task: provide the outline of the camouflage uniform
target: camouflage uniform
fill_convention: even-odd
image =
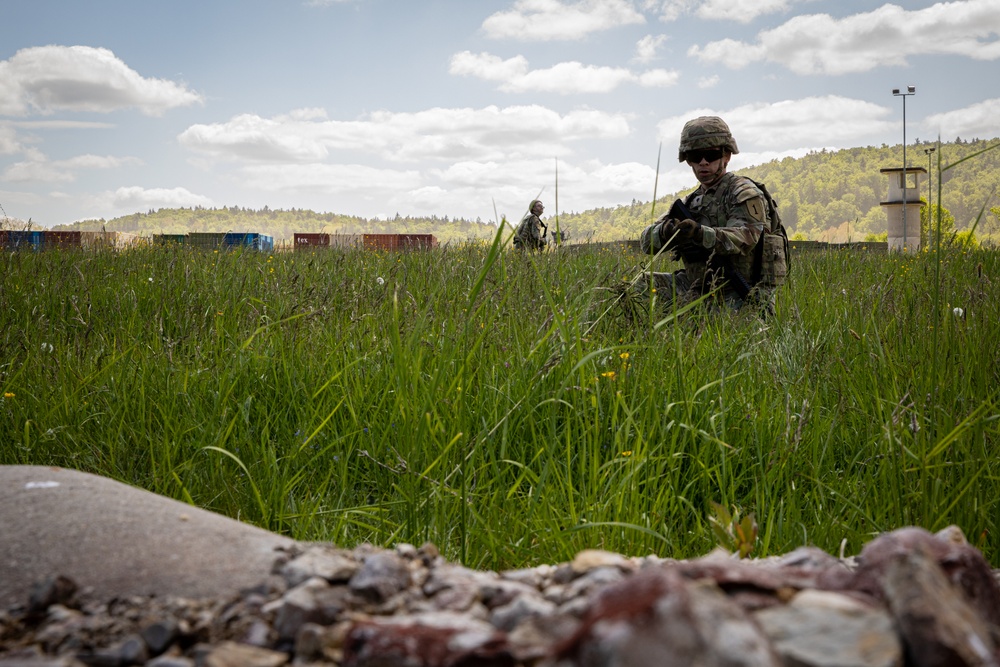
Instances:
[[[534,200],[530,203],[528,212],[523,216],[515,231],[513,242],[516,249],[542,250],[546,244],[542,230],[542,225],[539,216],[532,212],[538,200]]]
[[[676,241],[670,250],[683,261],[684,269],[673,273],[651,273],[650,278],[660,301],[668,305],[679,295],[683,301],[694,298],[723,284],[722,268],[713,268],[713,259],[727,255],[734,269],[753,286],[755,249],[763,233],[765,239],[760,263],[760,279],[746,298],[762,305],[764,312],[773,312],[774,289],[784,281],[786,272],[783,237],[770,234],[769,205],[767,198],[752,180],[732,173],[724,173],[717,181],[707,186],[703,184],[684,201],[696,222],[703,226],[701,243],[692,240]],[[716,117],[702,117],[686,124],[683,134],[678,158],[684,162],[687,151],[722,148],[731,153],[738,153],[737,145],[724,122]],[[640,247],[644,253],[656,253],[671,241],[670,220],[665,216],[641,232]],[[719,296],[734,311],[746,304],[731,281],[727,281]]]

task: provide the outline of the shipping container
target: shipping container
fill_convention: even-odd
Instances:
[[[187,243],[192,246],[203,249],[210,249],[215,250],[219,249],[225,244],[226,232],[192,232],[187,235]]]
[[[230,232],[225,234],[223,241],[223,245],[229,249],[249,249],[263,251],[272,251],[274,246],[273,236],[252,232]]]
[[[7,230],[7,237],[6,246],[11,249],[38,250],[42,249],[43,239],[43,231],[27,231]]]
[[[259,249],[260,245],[260,234],[247,232],[229,232],[224,234],[223,245],[230,249],[248,248],[253,249]]]
[[[363,245],[366,250],[385,250],[389,251],[398,249],[399,243],[399,235],[395,234],[366,234],[363,235]]]
[[[332,234],[330,237],[330,244],[332,247],[343,248],[355,248],[362,247],[363,243],[363,239],[362,235],[356,234]]]
[[[400,249],[405,249],[409,250],[433,248],[439,246],[435,236],[428,234],[400,234],[398,245]]]
[[[83,231],[81,234],[81,246],[86,249],[122,249],[136,244],[138,239],[134,234],[116,231]],[[153,235],[153,242],[158,244],[157,235]],[[179,242],[183,242],[184,235],[172,235],[182,237]]]
[[[42,246],[46,249],[80,247],[81,243],[81,231],[56,231],[46,230],[42,232]]]
[[[293,238],[295,250],[306,250],[318,247],[327,247],[331,245],[330,240],[330,234],[326,233],[294,233]]]
[[[154,234],[152,237],[152,241],[154,245],[169,245],[180,244],[178,245],[186,244],[188,240],[188,234],[183,234],[172,233],[170,234]]]

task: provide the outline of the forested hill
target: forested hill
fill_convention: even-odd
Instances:
[[[886,232],[886,217],[880,202],[887,199],[888,177],[879,170],[902,166],[902,146],[884,146],[815,152],[800,158],[787,158],[737,171],[765,183],[774,196],[789,234],[806,239],[843,241]],[[253,231],[271,235],[277,240],[290,239],[295,232],[362,233],[432,233],[443,243],[476,238],[490,238],[497,230],[492,222],[430,217],[397,216],[390,219],[368,219],[332,213],[318,213],[308,210],[253,210],[235,206],[222,208],[164,209],[112,219],[81,222],[55,227],[61,229],[125,231],[144,235],[198,231]],[[939,154],[944,176],[940,204],[953,215],[957,230],[967,230],[985,205],[986,209],[975,235],[1000,237],[1000,148],[966,159],[999,143],[998,139],[965,141],[958,139],[942,145],[930,156],[934,183],[933,203],[939,203],[937,184]],[[558,226],[569,234],[571,240],[611,240],[636,238],[651,219],[651,203],[634,201],[629,205],[558,214]],[[907,146],[907,161],[911,167],[929,167],[926,151],[937,143],[919,142]],[[681,192],[664,195],[655,208],[662,213]],[[546,220],[551,231],[556,230],[555,210]],[[927,181],[925,177],[919,195],[927,199]]]
[[[870,234],[885,233],[887,224],[884,209],[879,203],[887,200],[889,179],[880,169],[902,167],[902,145],[814,152],[800,158],[786,158],[736,171],[766,184],[778,204],[782,219],[789,233],[805,239],[834,241],[859,240]],[[944,175],[941,198],[943,207],[954,216],[956,230],[967,230],[985,204],[986,210],[976,231],[976,237],[1000,234],[1000,148],[992,149],[958,164],[962,160],[999,143],[999,139],[964,141],[958,139],[952,143],[940,144],[925,142],[907,146],[907,162],[911,168],[928,166],[926,149],[937,148],[931,155],[934,186],[932,203],[939,204],[937,186],[939,153]],[[651,203],[633,201],[631,205],[560,214],[559,224],[576,238],[636,238],[651,220]],[[656,215],[665,212],[674,199],[691,190],[665,195],[657,201]],[[927,200],[927,180],[924,176],[920,193],[922,199]],[[692,176],[692,189],[696,184]]]

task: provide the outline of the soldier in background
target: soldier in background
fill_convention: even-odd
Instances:
[[[718,296],[730,308],[737,311],[749,302],[760,306],[764,314],[772,314],[775,288],[784,282],[787,272],[787,242],[776,214],[772,222],[771,210],[774,203],[764,188],[749,178],[726,172],[731,156],[740,152],[728,126],[720,117],[704,116],[686,122],[681,134],[678,157],[690,166],[700,186],[667,214],[645,229],[639,239],[642,252],[655,254],[665,247],[684,263],[684,268],[673,273],[651,273],[649,278],[661,303],[672,304],[675,299],[689,300],[719,288]],[[688,212],[691,217],[681,217],[677,210]]]
[[[545,235],[548,229],[540,219],[544,206],[540,200],[532,200],[527,213],[522,218],[515,231],[513,242],[515,249],[523,249],[542,251],[546,245]]]

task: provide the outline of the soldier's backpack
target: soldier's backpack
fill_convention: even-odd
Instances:
[[[781,285],[786,279],[790,272],[790,265],[789,243],[787,233],[781,221],[777,203],[771,195],[764,184],[753,179],[749,179],[755,184],[762,193],[768,205],[768,220],[770,229],[761,235],[755,248],[752,268],[751,283],[756,284],[766,277],[774,285]],[[765,276],[765,270],[770,274]]]

